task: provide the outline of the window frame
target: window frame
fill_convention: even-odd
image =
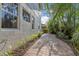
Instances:
[[[35,29],[35,18],[36,17],[32,16],[32,29]]]

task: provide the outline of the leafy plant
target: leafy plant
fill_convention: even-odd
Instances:
[[[46,25],[42,24],[42,31],[43,33],[47,33],[48,31],[48,27]]]
[[[53,20],[51,18],[48,22],[48,31],[51,33],[55,33],[59,30],[58,25],[59,25],[58,22],[51,21]]]
[[[73,44],[79,51],[79,31],[78,33],[74,33],[72,39]]]
[[[64,38],[65,34],[62,32],[57,32],[57,37],[61,38],[62,40]]]
[[[50,33],[55,33],[56,34],[58,32],[62,32],[66,35],[64,36],[69,38],[70,39],[71,39],[73,34],[75,31],[75,29],[77,33],[79,30],[78,28],[79,24],[78,26],[79,23],[77,17],[78,17],[78,13],[76,12],[79,12],[79,8],[74,6],[78,6],[78,4],[73,4],[69,3],[71,4],[63,3],[59,3],[61,4],[52,4],[50,7],[52,7],[48,9],[53,11],[53,12],[51,16],[52,16],[50,20],[48,22],[48,29]],[[52,6],[53,5],[53,8]]]
[[[38,34],[37,32],[38,38],[41,37],[42,33],[43,35],[43,32],[39,32]]]

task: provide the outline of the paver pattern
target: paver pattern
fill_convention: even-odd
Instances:
[[[44,34],[33,44],[34,45],[27,50],[29,51],[25,51],[27,52],[23,55],[26,56],[74,56],[74,54],[71,48],[68,44],[61,40],[57,38],[55,38],[57,37],[53,34],[46,33],[48,34]]]

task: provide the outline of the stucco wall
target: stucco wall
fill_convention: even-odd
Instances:
[[[11,45],[14,45],[16,43],[17,40],[20,40],[24,38],[27,36],[31,35],[40,31],[40,29],[38,29],[38,27],[39,26],[38,24],[40,19],[40,18],[36,16],[36,14],[31,9],[30,10],[28,6],[26,6],[26,4],[19,4],[19,18],[18,19],[19,21],[18,21],[18,29],[2,29],[2,28],[0,28],[0,41],[4,39],[8,40],[4,50],[5,50],[11,47]],[[35,29],[32,29],[32,21],[30,23],[23,20],[23,18],[22,18],[22,8],[26,9],[28,13],[32,15],[35,16]],[[15,49],[17,46],[13,46]],[[0,46],[2,46],[2,44],[0,44]],[[0,21],[0,24],[1,24],[1,21]],[[38,19],[39,18],[39,19]],[[1,20],[1,19],[0,19]]]

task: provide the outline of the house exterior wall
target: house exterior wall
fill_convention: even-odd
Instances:
[[[12,29],[8,28],[8,29],[3,28],[5,29],[1,28],[1,16],[0,19],[0,41],[4,40],[3,39],[7,40],[7,43],[4,50],[8,50],[6,49],[11,48],[12,45],[14,49],[15,48],[17,47],[15,44],[17,40],[20,40],[26,37],[27,36],[29,36],[35,33],[40,32],[41,28],[41,27],[40,23],[41,25],[40,16],[40,14],[38,17],[36,13],[35,15],[35,13],[32,9],[31,10],[27,4],[18,4],[18,8],[19,6],[18,11],[18,28],[16,29]],[[24,21],[22,16],[23,10],[22,12],[23,8],[30,14],[30,19],[31,21],[29,22]],[[32,27],[32,16],[36,17],[35,18],[35,25],[34,23],[35,27],[33,30]],[[1,3],[0,5],[0,10],[1,8]],[[3,45],[1,44],[0,44],[1,47]],[[40,26],[40,28],[37,27]],[[1,13],[1,9],[0,11]],[[1,15],[1,14],[0,13],[0,15]],[[1,49],[1,48],[0,47],[0,49]]]

